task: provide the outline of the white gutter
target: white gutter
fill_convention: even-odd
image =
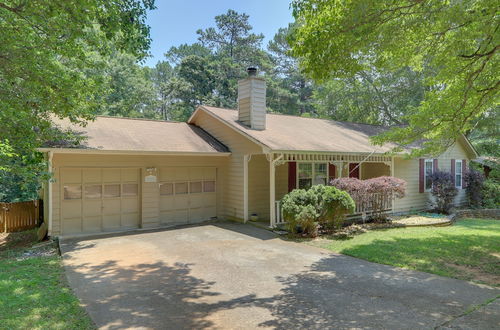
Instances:
[[[52,222],[53,212],[53,205],[52,194],[53,196],[52,187],[52,165],[53,153],[52,151],[48,151],[48,171],[51,176],[48,181],[48,205],[44,205],[44,207],[48,207],[48,234],[51,235],[52,233],[52,228],[53,220]]]
[[[164,155],[187,156],[230,156],[232,152],[193,152],[171,151],[138,151],[116,150],[109,150],[89,149],[67,148],[38,148],[37,150],[41,152],[65,153],[68,154],[99,154],[128,155]]]

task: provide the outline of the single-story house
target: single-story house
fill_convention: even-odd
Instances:
[[[321,119],[266,113],[266,83],[249,69],[249,76],[238,83],[238,110],[199,106],[186,123],[100,116],[85,127],[75,126],[64,120],[55,122],[63,128],[70,128],[88,137],[80,148],[40,148],[45,153],[53,176],[44,189],[45,213],[51,236],[63,236],[123,230],[134,228],[151,228],[172,224],[195,223],[212,219],[229,219],[247,221],[253,213],[273,226],[282,221],[279,210],[279,200],[288,192],[295,188],[305,188],[340,177],[353,177],[364,179],[387,175],[407,180],[407,196],[391,202],[387,207],[390,212],[401,212],[427,208],[430,194],[429,174],[437,168],[454,172],[459,193],[457,203],[464,201],[463,174],[469,161],[477,157],[477,153],[465,137],[459,138],[455,144],[437,158],[429,159],[407,159],[402,155],[387,155],[394,145],[375,146],[370,143],[370,137],[384,131],[387,127]],[[357,213],[368,212],[358,208]]]

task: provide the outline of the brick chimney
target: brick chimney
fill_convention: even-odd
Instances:
[[[247,69],[248,77],[238,82],[238,118],[240,122],[249,127],[256,130],[264,130],[266,127],[266,83],[264,79],[257,76],[257,69],[253,67]]]

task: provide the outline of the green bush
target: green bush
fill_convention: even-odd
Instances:
[[[500,182],[496,180],[490,179],[486,179],[483,184],[482,194],[483,200],[483,207],[488,208],[500,208]]]
[[[318,223],[323,227],[327,229],[337,229],[341,227],[345,219],[346,215],[354,211],[355,209],[355,202],[348,193],[332,186],[316,185],[309,189],[317,196]]]
[[[348,193],[331,186],[316,185],[308,190],[296,189],[284,196],[282,200],[282,207],[283,215],[288,230],[292,233],[302,232],[306,236],[313,237],[317,236],[319,227],[326,229],[333,229],[341,227],[346,215],[354,210],[355,205],[353,200]]]

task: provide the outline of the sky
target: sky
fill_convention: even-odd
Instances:
[[[227,12],[229,8],[241,13],[245,13],[250,16],[249,21],[253,28],[253,33],[261,33],[265,35],[264,47],[280,27],[285,27],[293,21],[291,9],[289,8],[290,0],[164,0],[156,0],[157,9],[148,13],[147,23],[151,28],[150,34],[152,39],[150,52],[152,56],[146,60],[145,65],[153,66],[160,60],[164,59],[163,54],[171,47],[186,43],[190,44],[197,41],[196,30],[215,26],[214,17]]]

